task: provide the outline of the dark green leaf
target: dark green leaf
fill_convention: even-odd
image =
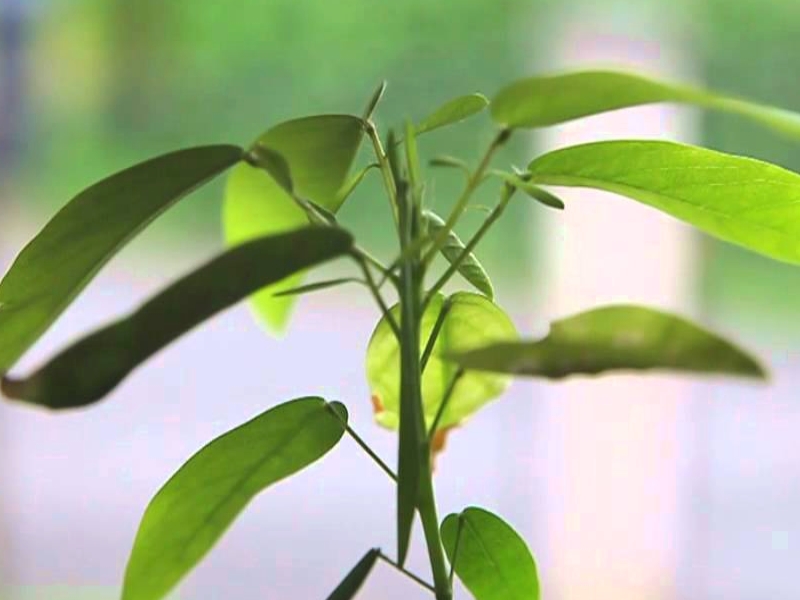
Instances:
[[[456,168],[462,170],[468,175],[470,174],[470,169],[466,162],[461,159],[451,156],[444,155],[435,157],[429,161],[429,165],[433,167]]]
[[[494,300],[494,292],[492,284],[487,273],[473,253],[469,254],[460,264],[457,270],[463,277],[490,300]],[[455,232],[451,230],[441,250],[442,255],[452,264],[463,252],[465,245]],[[423,215],[430,234],[434,236],[444,228],[445,222],[442,218],[431,211],[425,211]]]
[[[529,166],[533,183],[551,185],[595,188],[623,195],[654,207],[724,240],[749,248],[778,260],[800,264],[800,175],[769,163],[682,144],[660,141],[611,141],[586,144],[557,150],[535,159]]]
[[[516,81],[503,89],[492,99],[491,112],[495,121],[508,127],[539,127],[551,125],[607,111],[645,104],[664,102],[686,103],[740,115],[778,131],[795,137],[800,136],[800,114],[721,95],[700,89],[656,80],[622,72],[604,71],[586,71],[550,76],[535,77]]]
[[[445,518],[441,527],[442,542],[449,559],[454,565],[455,572],[476,600],[538,600],[540,596],[539,582],[535,562],[525,542],[514,529],[497,516],[481,508],[469,507],[460,514],[452,514]]]
[[[234,164],[242,158],[242,149],[235,146],[220,145],[186,149],[166,154],[131,167],[101,181],[83,191],[71,200],[22,251],[0,284],[0,373],[5,373],[48,328],[109,259],[140,231],[178,199]]]
[[[444,359],[448,353],[464,351],[502,341],[515,341],[519,337],[512,322],[503,311],[484,296],[466,292],[458,292],[450,297],[450,306],[422,377],[422,391],[426,429],[431,426],[445,393],[457,369],[456,365]],[[397,429],[399,424],[400,398],[399,347],[387,321],[382,319],[372,334],[367,351],[366,374],[375,406],[375,419],[380,425],[389,429]],[[439,425],[442,429],[460,424],[487,403],[502,394],[508,387],[510,379],[506,376],[474,372],[469,372],[458,382]],[[432,298],[423,316],[420,335],[420,350],[424,349],[444,305],[445,297],[440,293]],[[399,312],[398,305],[390,309],[397,319]]]
[[[99,400],[123,380],[134,368],[177,338],[213,315],[241,300],[257,290],[300,270],[344,254],[352,246],[352,238],[346,231],[337,228],[307,227],[300,230],[254,240],[231,249],[168,287],[129,316],[100,330],[71,346],[29,377],[22,379],[2,378],[2,391],[8,396],[55,409],[83,406]]]
[[[656,310],[638,306],[616,305],[596,309],[554,322],[548,336],[538,341],[493,344],[461,353],[454,353],[451,358],[467,369],[551,378],[559,378],[579,374],[594,374],[619,370],[644,370],[651,369],[720,374],[764,378],[765,372],[755,359],[729,342],[682,318]]]
[[[275,294],[276,296],[301,295],[342,285],[348,283],[359,283],[363,285],[365,281],[355,278],[338,278],[340,279],[327,280],[308,284],[295,288],[284,290]]]
[[[352,600],[359,590],[370,573],[374,565],[380,554],[380,550],[376,548],[368,551],[358,563],[353,568],[335,590],[328,596],[327,600]]]
[[[122,600],[160,600],[202,559],[254,497],[268,487],[317,461],[336,445],[344,433],[347,416],[346,408],[338,403],[327,404],[322,398],[306,397],[278,405],[245,424],[212,441],[181,467],[153,498],[143,517],[126,570]]]
[[[445,103],[418,124],[416,128],[417,134],[421,134],[427,132],[449,125],[457,123],[484,110],[489,103],[487,98],[481,94],[475,93],[456,98]]]
[[[335,213],[347,197],[340,194],[363,136],[365,126],[360,118],[348,115],[321,115],[287,121],[271,128],[254,143],[249,153],[254,156],[269,158],[262,166],[266,172],[243,163],[232,171],[226,188],[223,212],[225,240],[230,245],[235,245],[257,237],[294,229],[308,223],[309,219],[307,213],[291,195],[310,202],[328,213]],[[278,334],[284,332],[296,299],[291,297],[276,297],[274,292],[299,286],[302,282],[302,273],[289,278],[259,292],[251,298],[251,304],[259,317],[271,332]],[[285,163],[287,172],[281,167]]]

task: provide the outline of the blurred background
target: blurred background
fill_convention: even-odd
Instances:
[[[553,385],[522,381],[451,438],[435,475],[443,514],[478,504],[502,515],[524,535],[538,560],[544,599],[798,599],[796,568],[800,535],[800,401],[800,271],[703,237],[663,215],[608,194],[564,190],[567,211],[553,216],[520,198],[487,238],[480,255],[523,334],[541,334],[551,319],[607,301],[640,302],[682,311],[757,351],[773,372],[770,386],[705,379],[615,377]],[[446,99],[476,90],[492,95],[504,82],[531,74],[589,65],[629,67],[800,110],[800,3],[792,0],[466,0],[457,3],[294,0],[221,2],[178,0],[0,0],[0,265],[4,272],[24,243],[77,191],[113,171],[177,147],[223,141],[246,144],[275,122],[313,112],[359,112],[379,80],[391,82],[378,114],[379,126],[419,117]],[[377,316],[368,297],[345,288],[303,298],[285,340],[266,337],[243,305],[227,312],[163,351],[95,409],[57,416],[7,403],[0,404],[0,598],[7,600],[104,600],[116,598],[138,521],[149,499],[178,466],[213,437],[286,399],[316,392],[349,405],[354,427],[392,463],[395,459],[395,436],[373,425],[362,355]],[[394,547],[394,488],[347,439],[319,464],[261,495],[175,595],[185,600],[324,598],[369,546]],[[220,251],[221,178],[179,204],[121,253],[17,368],[24,373],[73,337],[133,307],[168,281]],[[616,137],[667,137],[761,158],[800,170],[800,146],[733,118],[666,105],[614,113],[514,138],[497,163],[524,165],[538,151],[582,140]],[[388,259],[392,251],[379,179],[370,175],[342,212],[342,219],[368,247]],[[493,135],[485,115],[425,138],[422,151],[476,159]],[[363,598],[425,598],[425,591],[382,566],[361,593]],[[448,206],[461,183],[455,174],[434,172],[433,206]],[[416,545],[409,564],[427,577],[425,550]],[[475,210],[465,224],[464,234],[483,217]]]

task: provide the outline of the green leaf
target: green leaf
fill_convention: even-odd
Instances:
[[[336,213],[348,195],[341,193],[364,133],[363,121],[358,117],[347,115],[321,115],[287,121],[272,128],[257,139],[249,153],[263,170],[244,163],[232,171],[227,184],[223,208],[224,235],[227,245],[236,245],[254,238],[293,229],[308,223],[308,216],[291,195],[311,201],[323,210]],[[286,329],[296,297],[276,297],[275,292],[299,286],[302,282],[303,274],[298,274],[257,293],[251,299],[251,307],[271,333],[280,334]],[[285,175],[282,164],[286,165]]]
[[[347,416],[346,408],[338,403],[328,404],[319,397],[306,397],[293,400],[277,406],[211,442],[185,463],[159,491],[148,506],[139,528],[125,574],[122,600],[160,600],[202,559],[254,497],[268,487],[317,461],[336,445],[344,433]]]
[[[176,282],[151,299],[129,316],[107,326],[69,347],[36,372],[24,379],[2,378],[2,390],[7,396],[55,409],[83,406],[99,400],[123,380],[134,368],[180,336],[220,311],[229,307],[259,289],[297,271],[345,254],[352,246],[352,237],[342,229],[322,227],[308,227],[291,232],[257,239],[229,250]]]
[[[368,102],[363,113],[363,119],[367,120],[371,118],[377,106],[381,100],[385,92],[387,85],[387,81],[382,80],[373,92],[373,93]]]
[[[452,514],[446,517],[441,526],[442,541],[449,560],[453,563],[455,572],[476,600],[538,600],[540,596],[539,582],[535,562],[525,542],[514,529],[497,516],[481,508],[469,507],[460,514]]]
[[[358,563],[353,568],[335,590],[328,596],[327,600],[350,600],[354,598],[368,576],[380,554],[380,550],[375,548],[368,551]]]
[[[494,300],[494,289],[487,273],[474,254],[470,253],[461,263],[458,268],[458,272],[470,283],[490,300]],[[442,255],[452,264],[463,252],[465,245],[455,232],[451,230],[441,250]],[[444,228],[445,221],[432,211],[426,210],[423,215],[430,234],[434,236]]]
[[[50,326],[112,256],[140,231],[177,200],[239,161],[243,151],[238,146],[218,145],[184,149],[154,158],[117,173],[93,185],[80,193],[55,215],[39,234],[21,252],[0,284],[0,373],[5,373]]]
[[[482,295],[459,291],[450,297],[450,306],[422,377],[422,392],[426,426],[430,427],[449,384],[458,367],[443,357],[447,354],[484,346],[494,342],[518,340],[518,336],[512,322],[502,310]],[[366,372],[375,407],[375,420],[387,429],[397,429],[399,422],[399,350],[397,342],[387,322],[382,318],[373,333],[367,351]],[[439,425],[440,430],[459,424],[491,400],[504,392],[510,381],[508,377],[469,371],[457,384]],[[421,350],[425,346],[444,304],[444,295],[438,294],[432,298],[423,316],[420,337]],[[399,312],[396,305],[390,311],[397,319]]]
[[[795,137],[800,136],[800,114],[717,94],[697,88],[661,81],[623,72],[605,71],[584,71],[557,75],[527,78],[515,82],[502,89],[492,100],[491,113],[496,122],[509,127],[542,127],[608,111],[640,105],[664,102],[686,103],[740,115],[780,132]]]
[[[475,93],[467,95],[461,96],[449,101],[442,105],[419,123],[416,127],[417,134],[421,134],[462,121],[484,110],[489,103],[488,99],[483,95],[479,93]]]
[[[611,141],[586,144],[557,150],[535,159],[529,166],[533,182],[539,184],[594,188],[616,193],[642,202],[689,223],[710,234],[782,261],[800,265],[800,175],[777,166],[753,159],[735,156],[702,148],[662,141]]]
[[[545,206],[559,210],[563,210],[565,206],[564,202],[551,193],[529,182],[531,174],[527,172],[518,174],[510,173],[498,170],[493,170],[490,174],[498,177],[514,188],[520,189],[529,196]]]
[[[649,308],[629,305],[613,305],[592,310],[552,323],[549,335],[538,341],[493,344],[461,353],[453,353],[452,359],[467,369],[551,378],[559,378],[579,374],[597,374],[610,371],[654,369],[700,373],[713,373],[749,377],[766,378],[765,371],[753,357],[726,340],[680,317]]]

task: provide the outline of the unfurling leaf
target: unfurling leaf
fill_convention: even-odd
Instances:
[[[300,270],[345,254],[352,247],[352,237],[342,229],[325,227],[307,227],[296,231],[254,240],[231,249],[176,282],[151,299],[129,316],[107,326],[69,347],[27,378],[21,379],[2,378],[2,390],[7,396],[55,409],[84,406],[100,399],[114,388],[136,367],[165,346],[218,312],[240,301],[257,290]]]
[[[515,174],[497,170],[493,170],[491,174],[495,175],[507,183],[508,185],[521,190],[530,197],[544,205],[559,210],[563,210],[565,206],[564,202],[555,195],[540,187],[530,183],[531,174],[527,172],[519,173]]]
[[[242,158],[242,148],[229,145],[217,145],[180,150],[151,159],[117,173],[87,188],[72,199],[21,252],[0,284],[0,374],[7,372],[50,326],[99,271],[124,245],[181,197],[230,167]]]
[[[456,98],[445,103],[424,119],[416,126],[416,133],[420,134],[462,121],[484,110],[489,103],[488,99],[480,93],[474,93]]]
[[[615,305],[595,309],[553,323],[549,335],[538,341],[493,344],[452,355],[452,359],[463,367],[480,371],[551,378],[562,378],[570,375],[597,374],[613,371],[664,370],[764,378],[766,373],[754,358],[724,339],[682,318],[649,308],[627,305]]]
[[[537,158],[528,165],[532,183],[550,185],[594,188],[623,195],[663,211],[717,237],[782,261],[800,264],[800,175],[777,166],[757,160],[671,142],[642,140],[598,142],[560,149]]]
[[[301,470],[321,458],[338,443],[345,430],[347,411],[340,403],[327,403],[319,397],[307,397],[293,400],[272,408],[254,419],[214,440],[185,463],[159,491],[148,506],[139,528],[125,574],[122,600],[160,600],[204,557],[254,497],[271,485]]]
[[[249,164],[242,164],[232,171],[227,184],[223,209],[224,234],[227,245],[236,245],[254,238],[295,229],[309,223],[308,216],[300,204],[308,200],[317,208],[334,215],[348,196],[341,193],[364,133],[364,124],[361,118],[348,115],[321,115],[287,121],[270,129],[256,140],[248,154],[266,161],[257,168]],[[254,311],[272,333],[281,334],[287,326],[296,297],[276,297],[275,292],[301,286],[303,275],[297,274],[257,293],[250,299]],[[292,193],[300,200],[293,199]]]
[[[354,598],[373,568],[376,561],[380,555],[380,550],[375,548],[368,551],[362,558],[353,568],[332,593],[328,596],[327,600],[351,600]]]
[[[534,560],[525,542],[514,529],[497,516],[481,508],[469,507],[459,514],[452,514],[445,518],[441,527],[442,541],[449,560],[454,566],[454,571],[476,600],[539,600],[540,592],[537,570]]]
[[[497,123],[513,128],[527,128],[548,126],[599,113],[633,106],[664,102],[686,103],[739,115],[778,131],[796,137],[800,136],[800,114],[729,97],[693,87],[661,81],[624,72],[604,71],[586,71],[558,75],[535,77],[519,80],[505,87],[491,101],[491,115]]]
[[[490,300],[494,300],[494,289],[487,273],[474,254],[471,251],[458,267],[458,272],[470,283]],[[451,230],[440,251],[445,258],[452,264],[459,258],[465,248],[464,244],[455,232]],[[445,221],[433,212],[428,210],[422,214],[431,236],[435,236],[445,227]]]
[[[444,355],[453,352],[464,351],[496,342],[518,340],[518,335],[508,316],[497,306],[481,295],[460,291],[449,298],[450,308],[442,323],[442,327],[422,376],[422,392],[426,426],[431,426],[446,390],[458,369],[456,365],[444,359]],[[388,323],[382,319],[373,333],[367,350],[366,371],[376,410],[375,419],[381,425],[390,429],[397,429],[399,420],[399,347]],[[439,423],[439,430],[459,424],[506,389],[510,381],[507,376],[473,372],[469,372],[457,382],[447,408]],[[422,318],[420,338],[421,351],[426,344],[445,302],[445,297],[438,293],[431,300]],[[396,305],[390,312],[398,318],[399,311]]]

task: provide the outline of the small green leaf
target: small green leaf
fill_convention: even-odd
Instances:
[[[223,209],[224,234],[227,245],[236,245],[254,238],[294,229],[308,223],[309,219],[292,194],[329,213],[336,213],[348,195],[341,192],[364,134],[364,124],[360,118],[348,115],[323,115],[297,119],[278,124],[259,137],[249,152],[260,169],[247,164],[239,165],[230,175],[226,188]],[[296,299],[291,297],[276,297],[274,292],[299,286],[304,275],[298,274],[257,293],[250,301],[254,311],[272,333],[280,335],[286,328]]]
[[[278,292],[274,295],[278,296],[302,295],[342,285],[348,283],[358,283],[363,285],[365,283],[361,279],[353,278],[339,278],[337,279],[327,280],[308,284],[294,288],[289,289]]]
[[[800,136],[800,114],[721,95],[697,88],[661,81],[623,72],[605,71],[584,71],[550,76],[535,77],[519,80],[502,89],[492,100],[491,113],[496,122],[509,127],[542,127],[608,111],[640,105],[664,102],[686,103],[743,116],[775,130],[796,137]]]
[[[427,132],[462,121],[484,110],[489,103],[488,99],[480,93],[474,93],[456,98],[445,103],[424,119],[416,126],[417,135]]]
[[[518,340],[518,335],[508,316],[496,305],[482,295],[459,291],[450,297],[450,309],[442,323],[441,329],[422,377],[422,390],[426,427],[431,426],[446,390],[458,367],[445,359],[444,355],[487,345],[494,342]],[[372,335],[367,351],[366,372],[374,403],[376,422],[389,429],[397,429],[399,422],[399,350],[397,342],[387,322],[382,318]],[[469,372],[458,382],[439,425],[439,430],[459,424],[491,400],[504,392],[510,382],[509,377],[475,372]],[[426,344],[444,304],[444,295],[438,294],[432,298],[423,316],[420,335],[421,351]],[[397,319],[399,312],[396,305],[390,311]]]
[[[497,176],[509,185],[521,190],[529,196],[544,205],[554,209],[563,210],[565,206],[564,202],[551,193],[529,182],[531,174],[527,172],[515,174],[493,169],[490,174]]]
[[[367,120],[371,118],[377,106],[384,95],[387,85],[387,81],[382,80],[374,91],[367,104],[363,113],[363,119]]]
[[[353,568],[332,593],[328,596],[327,600],[351,600],[354,598],[368,576],[380,554],[380,550],[375,548],[368,551],[358,563]]]
[[[465,172],[469,177],[470,173],[470,169],[466,162],[461,159],[454,157],[445,155],[441,155],[430,159],[428,164],[433,167],[446,168],[456,168]]]
[[[136,367],[158,351],[211,316],[243,299],[255,291],[300,270],[345,254],[352,247],[352,236],[338,228],[307,227],[300,230],[254,240],[231,249],[176,282],[148,301],[131,315],[103,328],[66,349],[29,377],[22,379],[2,378],[2,390],[7,396],[55,409],[69,408],[87,405],[100,399],[115,387]]]
[[[455,572],[476,600],[538,600],[540,596],[539,580],[534,560],[525,542],[514,529],[497,516],[481,508],[469,507],[460,514],[451,514],[446,517],[441,526],[442,541],[449,560],[453,562]]]
[[[494,292],[492,284],[487,273],[474,254],[470,253],[461,263],[458,268],[458,272],[470,283],[490,300],[494,300]],[[451,230],[441,250],[442,255],[452,264],[463,252],[465,245],[455,232]],[[445,222],[442,218],[427,209],[423,215],[430,234],[434,236],[444,228]]]
[[[125,574],[122,600],[160,600],[204,557],[254,497],[271,485],[298,472],[321,458],[338,443],[344,432],[348,412],[340,403],[328,404],[319,397],[306,397],[293,400],[272,408],[254,419],[214,440],[185,463],[159,491],[148,506],[139,528]]]
[[[710,234],[781,261],[800,265],[800,175],[774,165],[757,160],[671,142],[642,140],[598,142],[560,149],[541,156],[529,164],[533,184],[596,188],[629,197],[681,219]]]
[[[682,318],[650,308],[628,305],[614,305],[596,309],[554,322],[548,335],[539,341],[492,344],[465,352],[453,353],[450,358],[465,368],[488,372],[556,378],[579,374],[598,374],[610,371],[654,369],[700,373],[711,373],[760,378],[766,378],[765,371],[753,357],[724,339]]]
[[[50,326],[112,256],[131,239],[178,199],[228,168],[241,159],[243,151],[238,146],[218,145],[180,150],[151,159],[117,173],[91,186],[73,198],[22,251],[0,284],[0,374],[7,372]]]

